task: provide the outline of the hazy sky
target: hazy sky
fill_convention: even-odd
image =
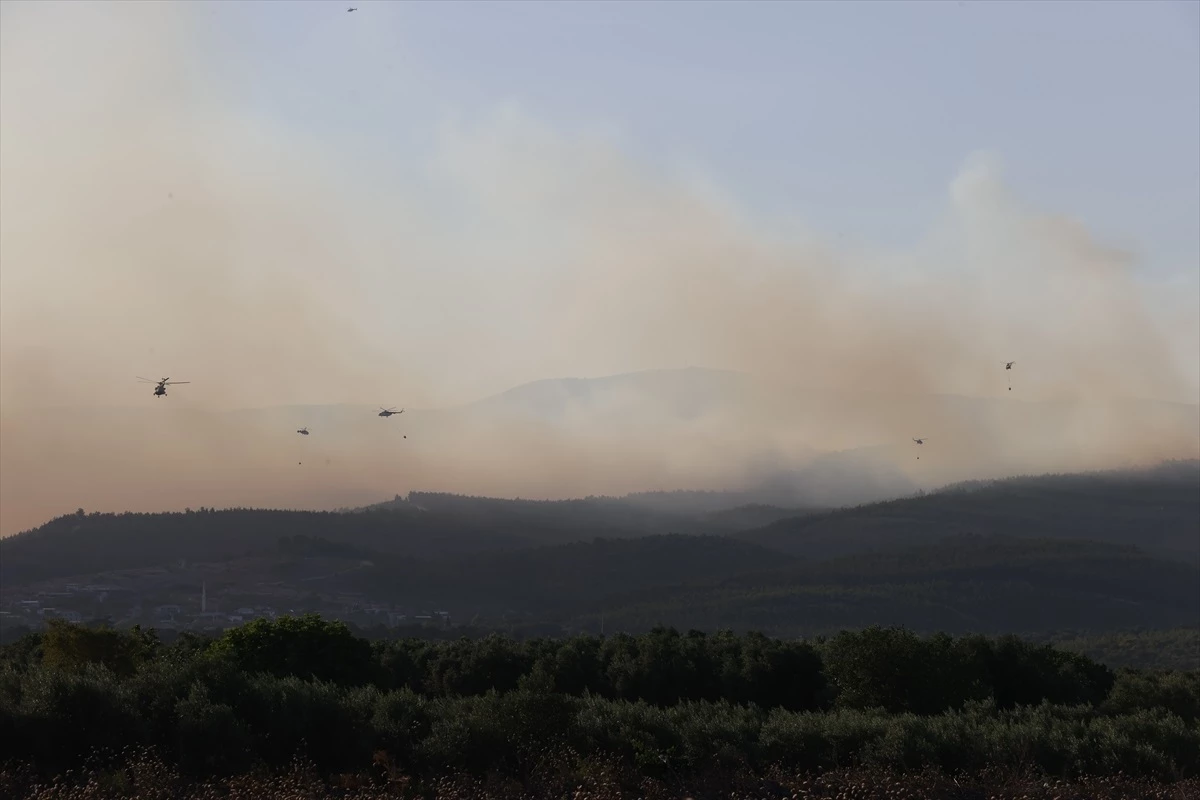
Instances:
[[[206,17],[215,40],[239,53],[234,81],[240,102],[329,139],[364,144],[373,155],[382,139],[397,146],[396,158],[407,162],[426,148],[432,120],[455,113],[471,118],[510,102],[560,130],[602,130],[618,137],[626,150],[654,168],[693,163],[734,196],[739,204],[764,213],[798,215],[817,230],[883,246],[913,245],[942,208],[945,186],[968,154],[981,148],[1001,153],[1010,185],[1042,206],[1077,216],[1109,240],[1136,250],[1155,280],[1195,279],[1200,257],[1200,2],[869,2],[363,3],[356,13],[334,18],[344,4],[215,3]]]
[[[867,396],[854,419],[889,419],[863,441],[936,437],[935,418],[914,423],[886,393],[1009,397],[1001,363],[1018,360],[1022,399],[1200,398],[1200,5],[1194,2],[480,3],[346,2],[4,2],[0,6],[0,400],[5,428],[0,470],[6,513],[57,478],[56,491],[23,508],[21,525],[75,506],[78,495],[140,508],[172,503],[223,505],[232,495],[189,493],[226,459],[220,432],[187,428],[172,445],[191,478],[143,461],[155,445],[68,418],[30,424],[20,413],[56,405],[202,409],[330,403],[427,407],[464,403],[530,380],[693,365],[741,370]],[[1110,409],[1072,431],[1047,417],[1013,440],[1001,424],[978,434],[1014,453],[1071,453],[1083,441],[1110,455],[1189,455],[1195,432],[1173,418],[1135,424]],[[637,455],[610,444],[602,467],[544,433],[537,464],[582,465],[571,491],[606,491],[605,476],[658,475],[660,444],[642,441]],[[464,440],[412,488],[451,488],[477,442]],[[527,497],[554,493],[548,482],[525,491],[510,439],[498,440],[490,463]],[[133,375],[193,380],[160,403]],[[365,479],[351,468],[322,486],[330,502]],[[751,456],[718,437],[708,467]],[[248,439],[237,444],[292,469],[298,460]],[[275,475],[273,503],[304,490]],[[260,484],[224,473],[248,501]],[[838,440],[840,419],[807,420]],[[1049,455],[1019,468],[1061,467]],[[389,473],[372,487],[403,489]],[[763,418],[760,443],[776,436]]]
[[[667,201],[700,204],[758,241],[816,242],[837,252],[840,273],[907,282],[920,272],[969,273],[966,255],[926,253],[951,211],[950,187],[977,152],[991,153],[1004,190],[1034,211],[1081,221],[1095,245],[1122,251],[1194,399],[1200,388],[1200,120],[1200,18],[1196,3],[374,3],[272,2],[191,4],[4,2],[5,319],[10,373],[17,343],[32,363],[67,325],[67,282],[91,305],[98,287],[144,292],[86,329],[92,346],[133,317],[147,324],[85,359],[76,330],[61,371],[95,368],[85,383],[150,372],[213,383],[212,365],[171,339],[212,340],[213,318],[263,309],[252,325],[275,325],[254,356],[292,377],[306,364],[328,369],[319,389],[263,368],[256,375],[280,388],[251,387],[232,404],[407,397],[403,402],[459,403],[531,379],[693,364],[744,367],[698,345],[590,348],[563,334],[562,299],[611,265],[587,265],[578,228],[596,226],[583,210],[624,213],[645,226]],[[67,230],[75,221],[109,228],[105,241],[175,238],[123,262],[157,274],[107,275],[96,250],[55,277],[42,265],[48,229]],[[248,381],[229,359],[249,356],[226,318],[225,373]],[[213,252],[199,253],[150,216],[166,213]],[[637,285],[612,290],[614,302],[638,305]],[[219,219],[205,219],[190,202],[220,204]],[[622,318],[611,306],[587,337]],[[118,207],[134,229],[101,221]],[[45,203],[24,190],[25,179],[37,183]],[[600,188],[621,173],[625,186]]]

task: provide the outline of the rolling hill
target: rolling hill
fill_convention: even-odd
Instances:
[[[433,599],[460,617],[480,615],[492,618],[513,613],[545,621],[566,622],[579,614],[600,608],[617,596],[664,587],[703,586],[795,562],[767,549],[726,537],[671,534],[629,539],[603,539],[515,551],[507,551],[426,561],[388,558],[373,560],[370,568],[359,570],[345,586],[396,604],[414,606]]]
[[[1149,552],[1194,563],[1200,562],[1200,461],[1171,462],[1148,470],[1026,477],[962,484],[929,494],[780,520],[755,530],[737,534],[740,538],[791,555],[809,558],[830,558],[865,551],[906,547],[961,534],[1003,534],[1060,539],[1085,539],[1140,547]]]
[[[954,536],[931,545],[816,562],[795,559],[731,537],[673,535],[615,539],[428,559],[377,553],[361,547],[298,535],[281,537],[274,550],[228,560],[155,569],[104,573],[103,581],[120,587],[125,596],[157,597],[156,602],[195,603],[201,582],[207,582],[210,602],[220,597],[223,607],[270,605],[296,612],[307,610],[341,613],[344,603],[411,609],[440,609],[475,629],[506,629],[513,624],[569,631],[641,632],[661,624],[681,629],[757,631],[776,636],[814,636],[876,624],[904,626],[922,632],[932,632],[1087,636],[1196,627],[1200,574],[1189,564],[1150,556],[1137,548],[1104,543],[998,536]],[[378,625],[381,619],[346,610],[361,625]]]
[[[651,523],[640,520],[635,528],[598,518],[578,517],[569,510],[550,523],[543,515],[514,513],[493,515],[458,511],[382,510],[348,513],[243,509],[203,510],[156,514],[80,514],[60,517],[35,530],[0,540],[0,580],[8,588],[45,579],[171,564],[181,560],[214,562],[273,552],[280,538],[291,536],[318,538],[379,554],[427,558],[435,558],[482,551],[526,548],[604,536],[613,537],[645,535]]]
[[[341,512],[247,509],[204,509],[170,513],[78,513],[60,517],[33,530],[0,540],[0,581],[9,588],[48,579],[193,561],[215,562],[274,553],[280,538],[298,536],[321,540],[373,555],[435,559],[475,553],[517,550],[533,553],[532,548],[605,538],[616,539],[675,533],[718,535],[752,528],[766,521],[808,512],[803,509],[759,506],[725,508],[703,492],[700,500],[687,493],[655,500],[612,498],[542,501],[487,498],[427,492],[416,492],[384,502]],[[750,544],[729,543],[728,547],[757,548]],[[725,500],[732,504],[742,498],[731,494]]]
[[[643,630],[660,623],[682,628],[755,630],[778,636],[811,636],[876,624],[905,626],[922,632],[1000,632],[1107,631],[1195,626],[1199,621],[1200,573],[1191,565],[1153,557],[1135,548],[1095,542],[984,536],[962,536],[896,552],[853,556],[817,564],[802,562],[776,570],[743,574],[702,587],[662,587],[608,600],[602,612],[611,630]],[[579,625],[596,626],[601,611],[579,618]]]
[[[793,557],[818,560],[874,551],[901,549],[965,534],[979,534],[1094,541],[1141,548],[1150,553],[1200,563],[1200,462],[1177,462],[1147,471],[1030,477],[958,486],[927,495],[832,511],[802,510],[746,505],[744,496],[690,493],[556,501],[506,500],[420,492],[354,513],[254,510],[206,510],[161,514],[72,514],[0,542],[0,579],[9,587],[49,578],[192,561],[215,561],[274,552],[280,537],[301,535],[359,548],[377,554],[427,559],[582,542],[663,534],[733,534],[742,543]]]
[[[367,557],[370,563],[345,574],[330,568],[327,590],[358,590],[374,598],[411,607],[433,601],[457,617],[491,619],[510,617],[589,628],[606,616],[612,630],[645,630],[658,624],[703,629],[726,627],[787,635],[809,635],[882,622],[923,629],[992,632],[1160,628],[1196,624],[1200,576],[1190,565],[1150,556],[1137,548],[1089,541],[1067,541],[999,536],[958,536],[927,546],[813,562],[792,558],[728,537],[670,535],[621,540],[606,540],[429,561],[349,555],[346,562]]]
[[[814,635],[873,624],[897,624],[923,631],[1096,635],[1125,631],[1193,628],[1200,623],[1200,462],[1171,462],[1149,470],[1015,478],[958,485],[927,495],[831,511],[750,504],[738,493],[652,493],[623,497],[541,502],[418,492],[355,512],[205,510],[168,514],[74,514],[0,542],[0,581],[9,600],[29,588],[98,576],[95,582],[119,585],[125,596],[194,604],[202,582],[229,607],[264,605],[329,612],[350,603],[444,610],[481,628],[519,624],[576,630],[641,631],[662,623],[680,628],[754,630],[781,636]]]

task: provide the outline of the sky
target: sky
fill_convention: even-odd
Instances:
[[[226,67],[237,103],[362,153],[364,173],[379,169],[378,151],[388,148],[392,170],[418,170],[446,119],[478,122],[501,108],[516,108],[558,131],[606,136],[646,169],[702,176],[762,224],[795,225],[872,251],[915,247],[943,209],[947,184],[971,154],[983,150],[1000,155],[1009,187],[1043,207],[1078,218],[1104,242],[1135,253],[1138,274],[1172,315],[1191,314],[1200,281],[1200,6],[1195,2],[927,3],[460,3],[363,3],[357,13],[343,14],[339,4],[222,4],[209,9],[207,30],[217,49],[246,54]]]
[[[1047,207],[1067,210],[1121,245],[1137,249],[1156,280],[1192,278],[1200,261],[1200,153],[1195,143],[1200,136],[1200,3],[1089,3],[520,3],[370,4],[334,23],[329,5],[223,4],[210,13],[214,36],[239,51],[253,41],[264,47],[239,67],[241,102],[310,130],[369,142],[383,131],[419,151],[428,133],[422,120],[396,113],[398,99],[440,114],[477,115],[509,102],[564,130],[588,129],[612,132],[631,153],[651,166],[695,164],[749,207],[764,214],[797,215],[822,232],[846,234],[882,246],[911,245],[940,209],[944,186],[968,154],[981,148],[1003,154],[1009,182]]]
[[[1200,403],[1200,4],[1179,2],[427,3],[337,2],[97,3],[7,1],[0,5],[0,407],[12,443],[22,413],[54,407],[138,406],[148,399],[135,374],[193,381],[171,393],[171,407],[197,410],[344,403],[424,408],[460,405],[532,380],[690,366],[735,369],[852,391],[987,396],[1000,387],[994,365],[1016,358],[1028,398],[1133,397]],[[72,451],[26,436],[0,456],[8,473],[72,458],[104,470],[102,431],[72,431]],[[1151,439],[1169,442],[1174,431],[1158,425]]]

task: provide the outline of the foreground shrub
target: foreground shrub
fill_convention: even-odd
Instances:
[[[1007,639],[917,637],[903,630],[870,629],[817,644],[777,642],[760,636],[681,634],[664,628],[647,635],[517,643],[499,636],[479,642],[365,644],[340,626],[303,618],[230,631],[208,646],[195,638],[165,649],[139,632],[127,642],[110,632],[77,640],[97,650],[97,659],[36,660],[32,646],[0,664],[0,734],[8,746],[0,757],[46,776],[81,767],[91,755],[115,763],[123,747],[153,746],[166,763],[190,778],[281,768],[299,755],[324,777],[354,771],[375,753],[385,753],[387,766],[417,781],[448,774],[527,785],[570,773],[584,760],[624,786],[712,774],[756,774],[772,767],[799,772],[834,769],[977,771],[989,766],[1011,770],[1034,769],[1056,776],[1127,774],[1159,779],[1200,773],[1200,674],[1111,672],[1078,656]]]

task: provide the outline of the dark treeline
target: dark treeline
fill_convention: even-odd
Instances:
[[[954,771],[1021,762],[1055,773],[1130,774],[1163,777],[1195,774],[1200,767],[1200,673],[1115,672],[1083,656],[1012,638],[917,636],[903,630],[874,628],[810,642],[658,629],[644,635],[514,641],[497,635],[474,641],[366,641],[342,625],[309,616],[251,623],[212,639],[183,634],[168,646],[141,629],[126,633],[57,623],[0,650],[0,729],[9,759],[51,774],[75,767],[95,748],[152,745],[191,774],[210,774],[249,769],[255,762],[279,768],[300,751],[328,772],[356,769],[381,749],[412,775],[438,775],[448,770],[525,776],[552,750],[608,754],[644,772],[762,769],[774,764],[803,770],[854,765],[906,768],[931,765]]]
[[[93,661],[120,675],[132,673],[143,662],[165,659],[218,657],[244,672],[309,678],[349,686],[373,685],[385,690],[405,688],[429,696],[457,696],[512,691],[531,678],[557,693],[606,697],[666,706],[697,700],[724,701],[797,711],[813,711],[839,707],[933,714],[959,707],[968,701],[992,699],[1000,709],[1043,703],[1096,705],[1104,701],[1114,684],[1114,672],[1084,656],[1012,638],[921,636],[899,629],[871,628],[811,642],[778,640],[758,634],[680,632],[662,627],[640,636],[511,639],[500,635],[447,641],[416,639],[372,641],[354,635],[347,626],[311,615],[251,622],[213,638],[182,634],[169,647],[147,632],[123,633],[53,621],[44,634],[31,634],[3,649],[3,663],[20,674],[40,666],[76,668]]]
[[[1161,630],[1133,630],[1104,633],[1064,630],[1021,636],[1022,640],[1053,646],[1058,649],[1083,655],[1114,670],[1124,668],[1164,671],[1200,671],[1200,628],[1192,626]],[[361,625],[346,621],[346,627],[356,636],[373,642],[403,640],[438,642],[477,640],[497,636],[519,642],[540,638],[563,640],[579,634],[555,624],[516,622],[497,627],[463,624],[449,626],[412,623],[392,626],[382,624]],[[0,645],[12,644],[32,633],[26,643],[39,641],[34,628],[22,625],[3,627]],[[196,634],[186,631],[165,629],[156,631],[156,642],[167,645]],[[110,623],[98,618],[84,624],[94,628],[103,628]]]

